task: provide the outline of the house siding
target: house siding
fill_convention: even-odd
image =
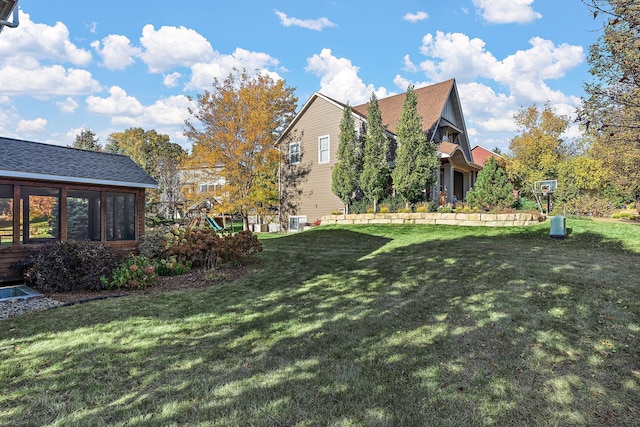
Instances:
[[[303,135],[299,140],[301,147],[302,158],[301,163],[305,165],[311,163],[312,167],[307,180],[300,186],[304,193],[300,201],[299,208],[295,214],[297,216],[306,216],[308,223],[345,207],[339,198],[332,193],[331,189],[332,169],[337,159],[337,151],[339,143],[339,125],[342,119],[343,111],[340,107],[327,101],[320,97],[316,97],[308,108],[307,112],[302,116],[293,129],[293,135]],[[320,163],[318,145],[320,136],[329,136],[329,152],[330,158],[328,163]],[[298,138],[290,141],[297,142]],[[288,143],[284,148],[288,149]]]

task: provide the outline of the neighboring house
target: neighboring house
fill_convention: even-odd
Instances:
[[[499,163],[504,163],[505,159],[503,156],[485,148],[479,145],[477,145],[471,150],[474,163],[483,166],[487,160],[491,157],[495,158]]]
[[[321,217],[344,209],[344,204],[331,191],[332,168],[337,161],[336,155],[339,142],[339,127],[346,105],[319,93],[314,93],[298,113],[279,139],[281,150],[288,150],[290,163],[311,164],[311,171],[306,182],[302,184],[303,195],[297,213],[289,215],[288,224],[294,231],[299,223],[313,222]],[[436,176],[437,182],[430,190],[430,199],[448,203],[458,200],[464,200],[466,193],[473,185],[481,166],[474,164],[455,80],[451,80],[414,90],[418,98],[417,112],[423,117],[423,129],[429,140],[435,144],[440,158],[440,169]],[[395,139],[396,126],[401,114],[405,98],[405,93],[378,100],[383,122],[391,137]],[[366,122],[368,103],[352,106],[356,129]]]
[[[86,240],[100,242],[125,250],[135,251],[144,232],[145,202],[145,190],[158,188],[156,181],[127,156],[78,149],[0,137],[0,283],[21,278],[19,274],[10,267],[26,255],[26,248],[51,241]]]

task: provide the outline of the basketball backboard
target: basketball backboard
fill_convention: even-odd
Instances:
[[[543,180],[539,181],[535,181],[533,191],[538,194],[543,194],[545,195],[557,191],[557,180]]]

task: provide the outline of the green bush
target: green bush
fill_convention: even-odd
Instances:
[[[152,260],[144,256],[131,255],[122,261],[113,272],[111,276],[103,276],[101,280],[106,289],[136,289],[141,290],[154,286],[157,282],[157,277],[155,265]]]
[[[621,219],[634,220],[637,218],[635,212],[627,210],[626,211],[622,211],[611,214],[611,218],[616,219]]]
[[[67,241],[65,242],[56,242],[41,246],[31,252],[21,265],[24,269],[25,284],[42,292],[65,292],[77,290],[100,290],[105,288],[100,278],[104,276],[110,276],[124,255],[122,252],[99,243],[84,241]]]
[[[192,265],[191,261],[182,262],[177,260],[177,257],[173,256],[167,258],[163,258],[158,261],[157,266],[157,271],[158,275],[163,276],[172,276],[184,274],[190,271]]]

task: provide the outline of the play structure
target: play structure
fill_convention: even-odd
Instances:
[[[206,209],[201,209],[199,215],[192,217],[188,225],[189,228],[199,227],[202,228],[210,227],[218,232],[222,232],[226,230],[224,217],[210,217]]]

